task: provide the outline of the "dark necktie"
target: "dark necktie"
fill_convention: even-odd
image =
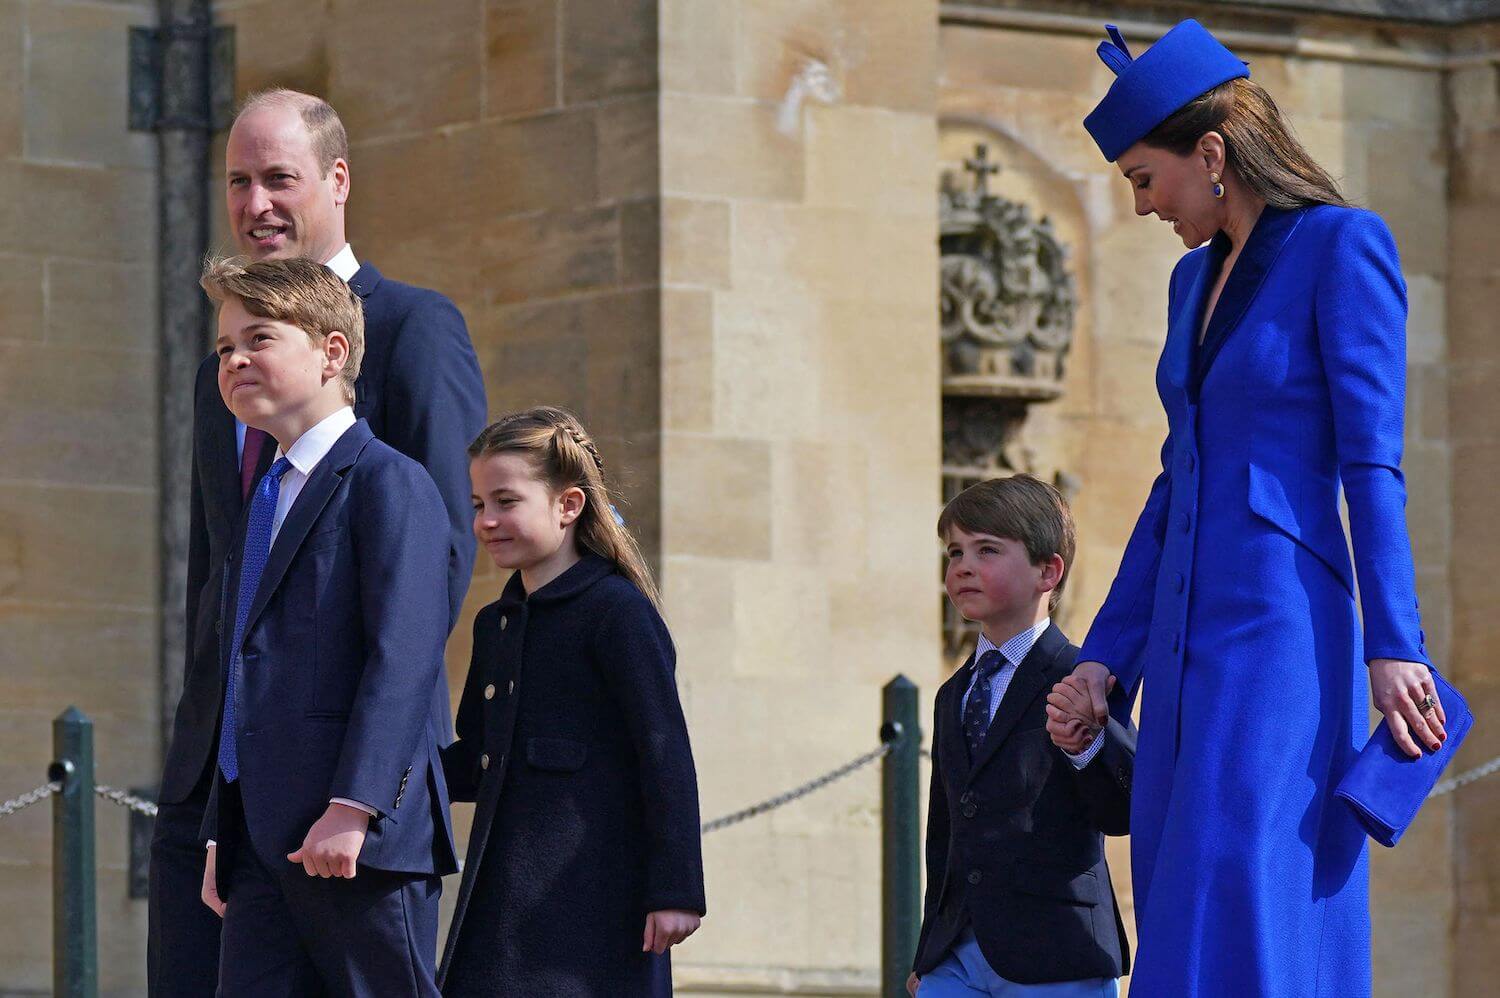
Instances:
[[[281,477],[292,467],[283,456],[273,463],[256,487],[250,510],[245,537],[238,588],[236,595],[234,626],[232,634],[231,659],[226,680],[222,724],[218,755],[218,764],[227,782],[233,782],[238,778],[237,746],[243,666],[241,648],[250,609],[256,595],[268,558]]]
[[[969,748],[971,762],[978,756],[991,720],[989,708],[992,687],[996,675],[1005,662],[1003,655],[997,650],[992,649],[979,658],[975,666],[976,676],[965,707],[963,722],[965,738]]]
[[[248,497],[265,443],[270,439],[268,432],[256,428],[246,426],[241,457],[240,474],[242,490],[242,500]]]

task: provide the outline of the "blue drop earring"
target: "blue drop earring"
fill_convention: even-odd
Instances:
[[[1213,196],[1217,199],[1223,199],[1225,195],[1225,190],[1224,186],[1220,181],[1220,175],[1217,173],[1211,173],[1210,177],[1212,185]]]

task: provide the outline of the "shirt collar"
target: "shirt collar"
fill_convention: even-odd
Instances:
[[[346,242],[341,250],[324,264],[347,284],[351,281],[359,269],[359,263],[353,252],[350,244]]]
[[[291,465],[304,476],[309,476],[318,463],[322,460],[347,430],[355,424],[356,420],[352,407],[344,406],[308,430],[296,440],[285,454],[278,448],[276,457],[285,456]]]
[[[1011,664],[1018,665],[1024,660],[1040,637],[1052,625],[1049,616],[997,646],[985,635],[981,633],[976,647],[975,656],[976,664],[988,651],[995,650],[999,651],[1005,660]]]

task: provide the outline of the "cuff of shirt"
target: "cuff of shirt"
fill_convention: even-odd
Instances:
[[[1107,729],[1101,729],[1087,748],[1081,753],[1077,755],[1063,751],[1063,753],[1077,770],[1083,770],[1098,754],[1107,736]]]
[[[335,797],[330,799],[330,803],[344,805],[361,811],[373,817],[377,816],[378,812],[373,808],[363,803],[351,799]]]

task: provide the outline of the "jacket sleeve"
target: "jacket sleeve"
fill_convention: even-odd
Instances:
[[[950,832],[950,818],[945,786],[941,776],[943,763],[940,750],[941,740],[939,733],[942,693],[941,687],[934,705],[934,717],[931,753],[931,771],[925,849],[926,879],[922,923],[915,954],[920,958],[935,917],[945,882]]]
[[[408,313],[392,343],[389,371],[384,389],[386,410],[382,440],[426,467],[442,499],[450,546],[447,584],[450,604],[449,627],[455,625],[471,580],[476,548],[472,528],[472,511],[467,448],[484,427],[487,414],[485,391],[479,366],[463,317],[448,299],[432,293]]]
[[[1117,719],[1126,724],[1138,687],[1154,604],[1155,591],[1165,539],[1165,530],[1171,499],[1170,469],[1175,445],[1169,429],[1160,454],[1162,470],[1154,479],[1144,506],[1127,543],[1115,580],[1087,635],[1078,656],[1078,661],[1095,661],[1105,665],[1116,678],[1125,695],[1114,705]],[[1178,280],[1183,267],[1180,261],[1169,281],[1168,316],[1175,316]]]
[[[1405,518],[1406,492],[1401,467],[1404,431],[1407,299],[1395,243],[1385,223],[1374,213],[1361,211],[1346,213],[1335,230],[1319,276],[1315,304],[1318,341],[1330,391],[1339,472],[1347,502],[1365,633],[1365,659],[1391,658],[1430,663],[1424,645],[1415,590],[1413,557]]]
[[[1095,661],[1105,665],[1116,678],[1125,695],[1111,704],[1118,718],[1127,720],[1141,673],[1143,655],[1149,633],[1171,495],[1169,472],[1173,443],[1170,433],[1163,445],[1161,455],[1163,469],[1153,482],[1147,500],[1127,543],[1119,569],[1104,603],[1095,617],[1078,656],[1079,661]]]
[[[479,762],[484,742],[484,703],[482,692],[485,680],[483,663],[487,660],[482,649],[487,647],[495,615],[492,607],[485,607],[476,616],[474,623],[471,662],[460,701],[455,724],[456,741],[440,750],[446,783],[452,800],[473,802],[477,799],[481,773]]]
[[[684,910],[706,913],[697,781],[686,724],[675,680],[675,650],[664,622],[643,594],[633,593],[607,611],[596,634],[595,652],[603,680],[618,704],[636,752],[647,850],[644,904],[645,911]]]
[[[1094,758],[1081,769],[1073,769],[1080,797],[1094,827],[1107,835],[1125,835],[1129,833],[1133,765],[1137,736],[1135,725],[1127,718],[1123,723],[1113,715],[1098,736],[1105,740]],[[1112,713],[1118,713],[1118,705],[1112,701],[1125,698],[1122,687],[1117,687],[1111,698]]]
[[[350,515],[358,567],[358,598],[365,657],[329,794],[366,804],[387,820],[394,820],[393,802],[427,732],[435,690],[442,680],[449,611],[446,583],[449,546],[441,504],[428,474],[411,463],[387,464],[370,470],[368,480],[351,484],[359,493]]]

